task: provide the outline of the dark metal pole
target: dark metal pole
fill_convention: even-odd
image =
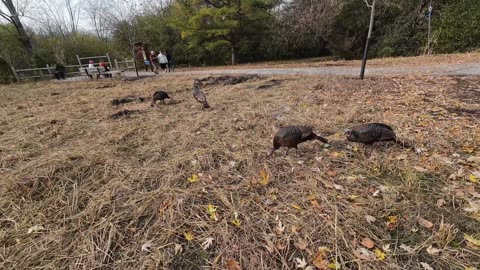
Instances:
[[[373,2],[371,6],[369,6],[371,9],[370,21],[368,34],[365,46],[364,55],[363,55],[361,71],[360,77],[363,81],[364,77],[365,69],[368,56],[369,43],[371,38],[373,28],[374,16],[375,8],[375,4],[376,0],[373,0]]]
[[[431,54],[430,45],[431,47],[431,25],[432,7],[432,3],[430,2],[428,10],[428,33],[427,50],[427,54]]]

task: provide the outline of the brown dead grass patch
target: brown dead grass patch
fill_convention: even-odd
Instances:
[[[421,263],[428,263],[435,269],[463,269],[467,266],[480,266],[479,251],[463,241],[463,233],[479,236],[479,222],[463,209],[479,199],[479,185],[469,181],[469,175],[479,170],[479,131],[477,115],[452,114],[445,108],[458,106],[478,110],[480,105],[465,102],[456,95],[458,90],[455,78],[376,77],[361,81],[350,77],[296,76],[272,76],[231,86],[208,86],[204,90],[213,109],[202,110],[191,95],[192,77],[171,76],[108,84],[98,81],[63,83],[46,82],[0,87],[0,244],[0,269],[225,269],[228,259],[233,258],[245,269],[295,269],[294,258],[304,258],[310,266],[320,247],[329,247],[325,259],[330,263],[336,261],[342,269],[422,269]],[[368,121],[380,121],[392,125],[400,137],[413,142],[420,151],[416,153],[391,144],[382,144],[366,147],[345,142],[342,130],[352,125]],[[318,133],[333,141],[328,147],[314,141],[301,145],[300,156],[293,151],[286,157],[281,150],[269,159],[265,159],[277,126],[296,123],[313,125]],[[149,97],[160,86],[180,103],[151,109],[148,103],[132,102],[114,107],[109,104],[112,99],[129,95]],[[355,254],[364,238],[371,239],[376,247],[386,254],[385,260],[359,259]],[[114,120],[107,118],[121,109],[142,112]],[[270,183],[264,186],[257,183],[262,169],[270,172]],[[207,210],[209,203],[216,208],[217,221],[212,220]],[[419,217],[434,223],[433,228],[425,228],[418,224]],[[272,80],[282,81],[266,89],[257,89]],[[205,250],[201,245],[211,236],[213,244]],[[193,174],[199,175],[199,181],[191,184],[187,179]],[[141,249],[144,243],[151,243],[150,253]],[[184,239],[187,232],[193,234],[193,241]],[[240,226],[232,224],[236,217],[241,222]],[[366,215],[374,217],[375,221],[367,222]],[[432,255],[432,247],[441,251]]]

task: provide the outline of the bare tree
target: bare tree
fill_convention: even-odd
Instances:
[[[8,12],[9,13],[2,11],[4,10],[0,9],[0,16],[6,20],[14,25],[19,35],[19,39],[26,49],[30,54],[33,53],[33,47],[30,36],[27,33],[25,28],[20,20],[20,17],[17,8],[14,4],[12,0],[1,0],[1,3],[7,8]]]
[[[87,4],[84,8],[85,11],[90,20],[90,22],[93,26],[96,34],[98,38],[103,40],[107,43],[111,28],[110,22],[105,15],[106,15],[108,11],[108,7],[105,1],[101,0],[87,0]]]

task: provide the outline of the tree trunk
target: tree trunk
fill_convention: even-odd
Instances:
[[[231,48],[231,65],[236,65],[237,63],[236,58],[237,50],[235,45],[232,45]]]
[[[31,55],[33,52],[33,48],[31,40],[26,31],[18,16],[18,14],[12,0],[2,0],[2,1],[9,11],[10,15],[11,21],[14,25],[19,35],[19,39],[24,46]]]

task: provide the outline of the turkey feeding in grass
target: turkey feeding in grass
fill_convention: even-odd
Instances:
[[[165,103],[165,99],[169,99],[173,101],[175,101],[164,91],[163,91],[159,90],[161,91],[156,91],[153,96],[151,106],[154,107],[156,103],[156,101],[160,100],[164,105]]]
[[[318,135],[313,132],[313,128],[308,126],[295,126],[291,125],[293,126],[288,126],[282,127],[278,130],[274,136],[273,141],[273,148],[267,156],[271,156],[275,151],[281,147],[287,147],[286,155],[288,152],[289,148],[294,148],[298,150],[298,144],[302,143],[309,140],[318,140],[324,143],[328,143],[328,140]]]
[[[385,124],[381,123],[365,123],[353,127],[345,132],[348,141],[353,142],[361,143],[366,145],[370,145],[376,142],[387,141],[392,141],[401,145],[406,148],[410,148],[410,145],[398,139],[397,138],[395,133],[391,127]]]

